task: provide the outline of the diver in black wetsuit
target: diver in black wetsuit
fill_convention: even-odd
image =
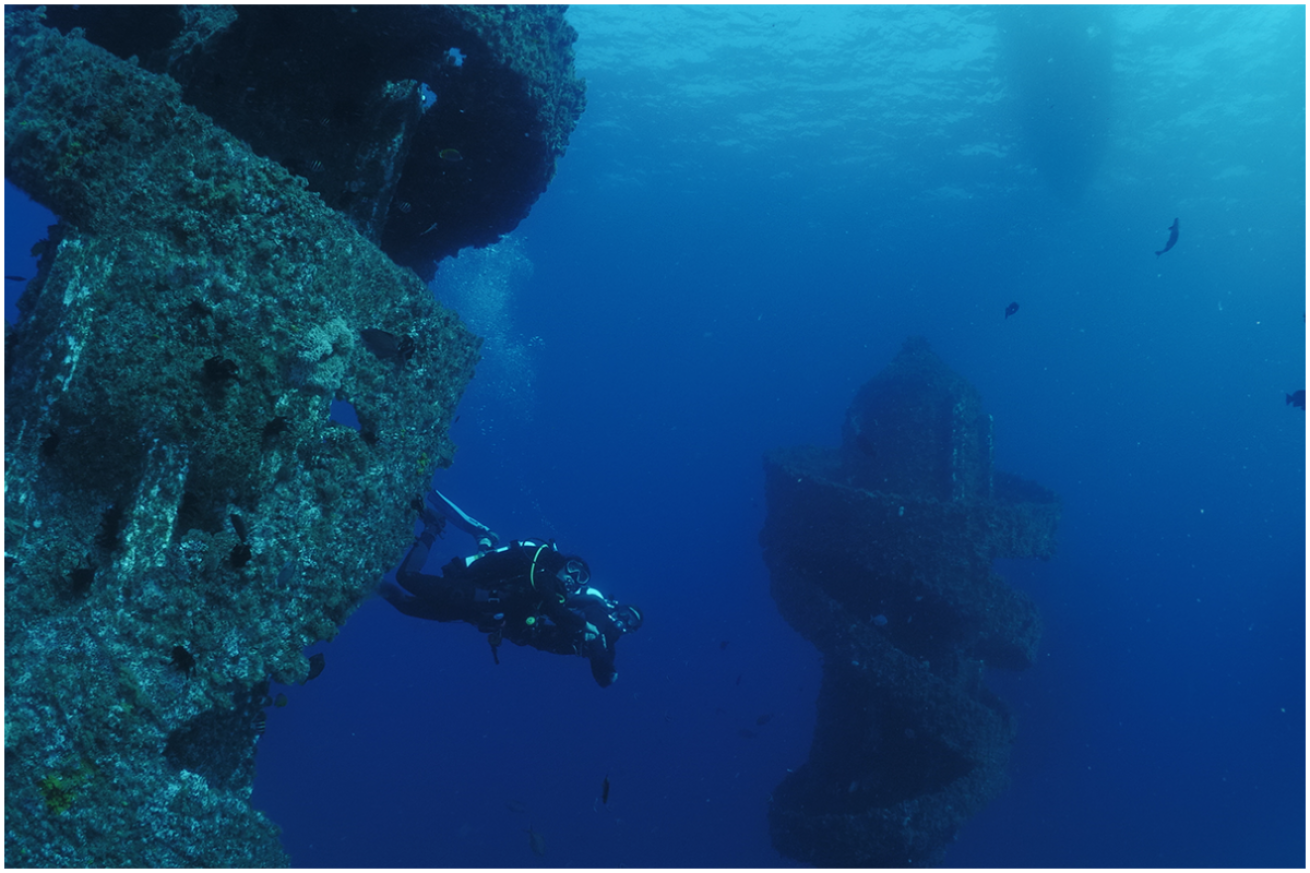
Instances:
[[[442,494],[433,489],[420,513],[426,527],[396,572],[396,585],[384,579],[379,593],[405,615],[439,621],[465,621],[487,634],[497,664],[499,644],[504,640],[558,654],[577,654],[589,658],[594,679],[604,688],[614,682],[614,645],[620,637],[640,628],[642,612],[629,605],[618,605],[589,584],[589,568],[580,557],[561,554],[552,543],[523,539],[498,548],[498,536],[487,527],[468,516]],[[439,576],[422,573],[431,548],[446,520],[478,539],[479,553],[450,561]]]

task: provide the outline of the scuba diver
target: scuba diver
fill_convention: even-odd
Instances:
[[[590,584],[590,569],[580,557],[560,553],[553,543],[529,538],[498,547],[499,539],[491,529],[470,517],[436,489],[428,492],[425,504],[414,501],[425,527],[396,572],[396,584],[384,579],[378,593],[402,613],[414,617],[445,622],[465,621],[487,634],[495,662],[499,665],[498,648],[504,640],[558,654],[576,654],[589,658],[594,679],[604,688],[615,681],[614,646],[619,638],[640,628],[643,618],[636,606],[615,604]],[[444,566],[440,577],[422,572],[432,546],[447,520],[478,540],[478,553],[456,558]]]

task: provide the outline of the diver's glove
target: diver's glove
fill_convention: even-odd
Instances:
[[[601,687],[607,687],[613,683],[618,675],[613,666],[613,654],[601,648],[589,654],[590,666],[593,677]],[[605,637],[601,636],[602,645]]]
[[[587,622],[582,633],[582,641],[578,653],[585,657],[592,658],[602,655],[608,647],[608,643],[605,637],[594,624]]]

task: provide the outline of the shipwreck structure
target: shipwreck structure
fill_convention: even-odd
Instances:
[[[768,515],[761,539],[775,600],[783,616],[824,654],[823,678],[810,758],[776,788],[768,816],[774,844],[785,856],[824,867],[926,866],[937,862],[961,825],[1001,789],[1015,726],[1004,704],[983,683],[986,667],[1023,669],[1032,663],[1042,624],[1032,602],[990,570],[994,557],[1051,557],[1059,514],[1058,498],[1040,485],[992,469],[992,424],[974,388],[944,365],[922,338],[911,338],[887,369],[861,387],[846,416],[839,450],[804,447],[775,451],[766,458]]]
[[[21,323],[6,330],[5,613],[6,865],[28,867],[243,867],[287,864],[275,826],[250,806],[256,744],[264,725],[268,682],[305,682],[323,668],[301,651],[332,636],[410,542],[413,500],[454,453],[446,432],[477,360],[480,341],[436,301],[412,267],[430,274],[432,259],[511,230],[544,187],[581,109],[581,85],[571,73],[571,33],[558,7],[463,9],[455,7],[79,7],[5,14],[6,176],[62,218],[39,247],[39,268],[20,303]],[[331,420],[333,401],[352,404],[358,428]]]
[[[435,262],[467,246],[486,246],[514,229],[547,186],[585,104],[585,87],[572,68],[575,33],[558,6],[323,6],[319,5],[165,6],[48,6],[44,23],[69,34],[73,31],[143,70],[167,75],[181,87],[180,97],[263,156],[283,166],[397,262],[431,280]]]

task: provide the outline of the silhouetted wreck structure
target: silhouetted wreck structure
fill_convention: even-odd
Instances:
[[[783,616],[824,653],[824,670],[811,758],[778,786],[769,812],[773,843],[783,855],[819,866],[925,866],[937,862],[961,825],[1001,789],[1015,726],[1005,706],[982,682],[986,666],[1021,669],[1031,665],[1042,627],[1035,605],[991,570],[993,558],[1051,557],[1059,514],[1058,497],[1037,484],[992,469],[992,424],[974,387],[943,364],[922,338],[911,338],[889,366],[860,389],[848,412],[839,450],[803,447],[775,451],[765,459],[769,514],[761,538],[775,599]]]
[[[73,33],[148,72],[166,75],[181,87],[181,98],[259,154],[282,165],[395,261],[430,281],[438,261],[466,247],[492,245],[518,225],[547,186],[585,104],[585,88],[573,69],[574,29],[565,21],[563,6],[357,5],[80,5],[46,6],[42,21],[65,34]],[[104,125],[112,139],[124,124],[111,114]],[[98,143],[81,141],[88,152]]]
[[[572,72],[572,32],[559,7],[82,7],[7,9],[5,19],[5,174],[62,219],[38,246],[39,266],[18,305],[22,321],[5,336],[5,864],[23,867],[247,867],[287,865],[276,827],[250,803],[256,747],[267,722],[269,680],[300,684],[323,671],[322,653],[306,659],[304,647],[332,637],[412,541],[413,501],[454,454],[448,431],[481,344],[412,271],[464,245],[485,245],[516,225],[548,181],[582,105],[582,85]],[[358,428],[336,422],[333,401],[350,403]]]

